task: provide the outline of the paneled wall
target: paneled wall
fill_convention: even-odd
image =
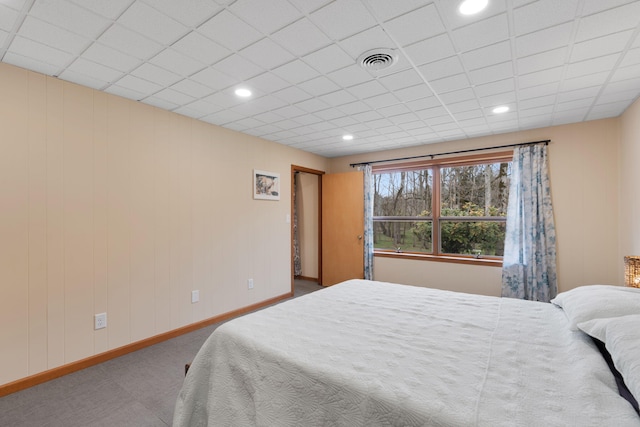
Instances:
[[[625,111],[621,118],[621,144],[620,159],[621,163],[620,174],[621,185],[620,190],[620,217],[621,255],[640,255],[640,135],[640,98]]]
[[[0,63],[0,385],[289,292],[290,288],[290,225],[285,220],[290,211],[290,168],[292,163],[319,170],[326,170],[326,159],[118,97]],[[281,201],[252,200],[252,169],[281,173]],[[109,327],[94,332],[93,315],[106,311]],[[191,304],[191,290],[200,290],[200,303]],[[254,279],[254,290],[247,290],[248,278]]]

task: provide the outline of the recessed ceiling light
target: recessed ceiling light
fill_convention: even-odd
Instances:
[[[247,98],[245,97],[249,97],[253,94],[252,93],[249,89],[243,88],[239,88],[235,90],[235,94],[240,97]]]
[[[508,106],[498,106],[492,110],[493,113],[498,114],[504,113],[510,110]]]
[[[460,4],[459,8],[459,12],[464,15],[472,15],[478,13],[484,9],[488,4],[488,0],[465,0]]]
[[[354,136],[349,134],[345,134],[347,135],[343,135],[342,139],[346,141],[349,141],[354,139]]]

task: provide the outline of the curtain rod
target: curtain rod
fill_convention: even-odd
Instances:
[[[376,160],[367,162],[353,163],[349,165],[352,167],[363,165],[368,165],[376,163],[399,161],[430,157],[432,160],[435,156],[439,156],[465,153],[495,149],[516,147],[519,146],[530,145],[543,144],[548,145],[551,140],[541,140],[539,141],[529,142],[490,147],[470,149],[442,153],[423,155],[399,158],[390,159],[382,160]]]

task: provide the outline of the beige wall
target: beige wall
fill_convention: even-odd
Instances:
[[[634,104],[625,111],[621,118],[620,183],[620,257],[627,255],[640,255],[640,126],[640,100],[636,100]]]
[[[290,164],[325,170],[327,159],[263,140],[8,65],[0,64],[0,273],[0,385],[198,321],[290,292],[290,226],[285,219],[290,210]],[[252,168],[281,173],[281,201],[252,200]],[[93,315],[108,312],[108,328],[94,332]],[[190,304],[191,290],[200,290],[200,303]],[[255,289],[247,290],[248,278],[255,280]]]
[[[319,194],[319,184],[320,176],[307,173],[298,173],[299,182],[297,198],[298,208],[298,220],[300,243],[300,251],[302,271],[302,276],[309,278],[317,279],[319,270],[318,262],[319,252],[319,206],[318,202]]]
[[[549,152],[550,171],[557,237],[559,291],[564,291],[583,284],[604,283],[621,284],[621,258],[619,254],[618,214],[620,150],[619,146],[620,120],[617,118],[574,124],[422,146],[413,148],[331,159],[330,172],[342,172],[350,169],[350,163],[452,151],[550,139]],[[402,260],[376,257],[374,263],[374,273],[376,279],[492,295],[500,295],[500,269],[495,267],[463,265],[424,261]],[[636,249],[640,252],[640,236],[638,236]]]

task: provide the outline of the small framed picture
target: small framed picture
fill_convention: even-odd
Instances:
[[[280,200],[280,177],[279,173],[276,173],[259,170],[254,169],[253,174],[253,199],[274,200]]]

